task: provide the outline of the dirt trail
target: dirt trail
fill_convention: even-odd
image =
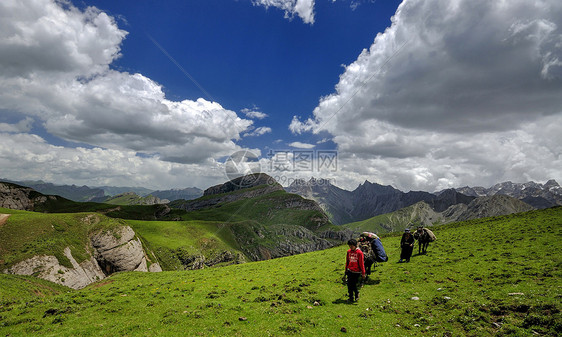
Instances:
[[[0,226],[2,226],[6,221],[10,215],[11,214],[0,214]]]

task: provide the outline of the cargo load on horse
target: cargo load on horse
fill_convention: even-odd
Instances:
[[[432,231],[428,229],[421,226],[419,226],[414,234],[414,239],[418,240],[419,249],[418,254],[426,254],[429,243],[435,241],[436,237]]]
[[[371,243],[371,250],[373,251],[374,255],[374,260],[377,262],[386,262],[388,261],[388,257],[386,253],[382,244],[382,242],[379,236],[378,237],[375,233],[369,232],[364,232],[361,234],[361,238],[364,238]]]
[[[436,240],[436,237],[432,231],[427,228],[423,228],[424,231],[428,234],[429,238],[429,242],[432,242]]]
[[[359,243],[359,247],[364,254],[364,260],[366,272],[368,276],[371,272],[371,268],[375,262],[384,262],[388,261],[388,256],[387,256],[380,239],[376,234],[369,232],[363,232],[360,236]]]

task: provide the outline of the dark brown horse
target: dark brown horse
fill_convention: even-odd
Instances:
[[[418,227],[418,228],[414,234],[414,240],[415,238],[418,242],[419,249],[418,254],[426,254],[429,243],[430,241],[431,243],[431,238],[428,232],[421,227]]]

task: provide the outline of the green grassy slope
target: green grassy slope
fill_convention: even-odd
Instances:
[[[206,221],[149,221],[127,220],[126,223],[132,227],[148,249],[155,253],[160,264],[164,270],[182,270],[186,267],[181,263],[191,256],[203,255],[207,261],[211,261],[224,252],[228,251],[234,254],[242,254],[232,232],[227,225],[218,222]],[[231,263],[240,262],[234,259]]]
[[[340,283],[347,246],[273,260],[192,271],[153,273],[120,273],[81,290],[34,300],[0,302],[0,333],[4,335],[80,336],[278,336],[287,335],[330,336],[339,335],[342,328],[353,335],[414,336],[525,336],[536,334],[555,336],[562,329],[560,280],[561,276],[562,248],[557,244],[562,238],[562,207],[434,227],[438,240],[430,245],[428,255],[414,255],[411,263],[397,265],[399,236],[388,236],[382,239],[391,260],[377,267],[371,281],[362,288],[360,302],[353,304],[345,304],[346,288]]]
[[[182,218],[192,220],[208,220],[228,222],[233,222],[250,220],[256,221],[263,225],[283,224],[300,225],[306,228],[315,229],[327,223],[327,219],[321,211],[312,209],[300,209],[289,206],[292,204],[301,202],[306,203],[309,202],[297,195],[280,190],[261,196],[222,203],[215,207],[189,212]],[[239,190],[228,194],[235,195],[248,191],[246,190]],[[218,196],[216,195],[202,197],[196,200],[204,200]],[[262,188],[265,186],[257,186],[252,189]]]
[[[73,291],[70,288],[34,277],[19,275],[4,275],[6,274],[0,276],[0,310],[9,303],[12,302],[36,300],[48,296],[56,295]],[[2,326],[0,322],[0,331]]]
[[[0,226],[0,271],[9,268],[16,263],[37,255],[55,255],[60,263],[72,269],[72,265],[64,253],[64,249],[69,246],[73,256],[79,263],[89,258],[91,253],[85,250],[89,242],[89,234],[100,229],[109,229],[119,226],[128,225],[132,227],[140,238],[148,252],[154,252],[158,261],[165,270],[182,270],[181,258],[187,258],[191,255],[203,255],[207,260],[211,260],[226,250],[238,254],[240,249],[229,226],[216,222],[194,221],[149,221],[116,219],[95,213],[41,213],[13,210],[0,208],[0,214],[11,214],[6,223]]]
[[[37,255],[55,255],[62,265],[72,268],[72,264],[64,254],[65,247],[70,247],[73,256],[78,263],[88,259],[90,253],[86,251],[89,238],[88,234],[98,229],[110,229],[124,224],[123,220],[110,218],[99,214],[83,213],[63,213],[51,214],[12,210],[0,208],[0,213],[10,214],[9,218],[0,228],[0,271],[10,267],[15,263]]]

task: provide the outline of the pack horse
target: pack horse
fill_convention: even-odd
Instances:
[[[414,239],[418,241],[418,243],[419,249],[418,254],[426,254],[429,243],[435,241],[436,237],[431,230],[428,229],[421,226],[419,226],[414,234]]]
[[[359,248],[364,252],[366,273],[367,275],[371,275],[371,267],[377,262],[385,262],[389,260],[384,249],[382,243],[380,239],[376,234],[369,232],[363,232],[360,237],[359,242]]]

